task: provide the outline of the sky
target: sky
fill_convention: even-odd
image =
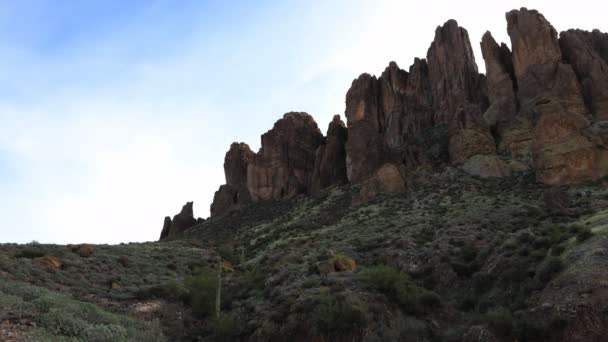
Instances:
[[[261,137],[285,111],[306,111],[314,117],[324,133],[333,114],[344,114],[344,97],[353,79],[363,72],[379,75],[392,60],[402,68],[408,69],[415,57],[424,57],[438,25],[452,18],[468,30],[481,73],[484,69],[479,43],[484,32],[489,29],[497,40],[510,45],[506,30],[505,12],[522,6],[538,9],[559,31],[571,28],[608,30],[604,6],[598,0],[563,3],[552,1],[486,1],[294,0],[281,1],[129,0],[0,0],[0,242],[88,243],[110,243],[152,241],[159,237],[164,216],[177,214],[186,201],[194,201],[195,216],[207,218],[214,191],[224,182],[223,159],[231,141],[245,141],[257,152]]]

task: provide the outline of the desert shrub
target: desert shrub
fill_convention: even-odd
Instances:
[[[540,280],[545,283],[552,279],[555,274],[562,270],[563,266],[563,262],[559,258],[555,257],[551,257],[540,265],[537,273]]]
[[[343,298],[339,298],[329,293],[322,293],[314,297],[314,308],[310,314],[310,319],[320,334],[331,336],[342,336],[353,333],[358,329],[363,328],[366,321],[364,311],[361,307],[347,301]]]
[[[139,289],[135,294],[138,299],[143,300],[154,298],[159,299],[164,299],[170,301],[176,301],[181,300],[185,298],[187,294],[187,290],[183,283],[178,282],[173,280],[163,284],[149,286],[145,286]]]
[[[516,322],[515,327],[515,335],[519,341],[541,341],[545,337],[546,331],[546,327],[542,325],[532,321],[520,319]]]
[[[333,261],[333,265],[335,270],[339,272],[346,271],[355,271],[357,266],[355,260],[352,258],[346,255],[342,254],[338,254],[334,256]]]
[[[22,258],[33,259],[45,256],[45,252],[40,249],[41,248],[33,247],[27,247],[29,248],[25,248],[14,255],[15,258]]]
[[[408,275],[388,266],[374,266],[364,271],[361,275],[361,279],[370,287],[384,294],[390,299],[396,301],[406,312],[415,313],[425,308],[429,308],[439,305],[441,301],[440,297],[435,293],[420,287],[413,283]]]
[[[464,277],[469,277],[480,269],[481,265],[479,263],[473,262],[468,263],[464,262],[456,261],[452,261],[451,264],[452,268],[459,276]]]
[[[218,281],[216,273],[205,270],[199,270],[192,276],[187,279],[185,283],[188,291],[187,301],[190,305],[195,315],[202,317],[211,316],[215,311],[215,304]]]
[[[593,236],[593,234],[589,228],[585,227],[580,229],[579,230],[576,236],[576,238],[578,242],[582,242]]]
[[[565,246],[560,244],[561,245],[554,245],[551,249],[551,255],[554,256],[560,256],[565,250]]]
[[[462,257],[465,262],[469,262],[473,261],[476,257],[478,253],[478,252],[474,245],[468,244],[462,247],[460,252]]]
[[[221,317],[214,320],[213,323],[212,332],[214,340],[221,341],[233,341],[238,340],[239,335],[242,333],[243,327],[238,320],[234,317],[230,315],[222,315]]]
[[[513,318],[510,310],[504,307],[497,307],[488,311],[485,316],[487,322],[489,327],[496,333],[501,336],[510,336],[512,332],[513,328]]]
[[[317,277],[312,277],[308,278],[302,282],[302,288],[304,288],[306,289],[320,286],[321,282],[320,281]]]
[[[130,262],[128,256],[123,255],[118,258],[118,263],[124,267],[128,267],[130,264]]]

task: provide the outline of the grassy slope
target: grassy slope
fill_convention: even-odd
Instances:
[[[146,319],[150,325],[156,319],[169,340],[188,339],[195,335],[203,335],[210,339],[233,339],[251,336],[260,340],[312,339],[321,340],[458,340],[472,326],[481,324],[506,341],[515,337],[525,340],[559,331],[561,320],[568,319],[552,313],[539,319],[529,312],[541,304],[541,297],[547,298],[546,284],[571,272],[570,265],[581,265],[573,255],[598,241],[606,231],[606,187],[598,183],[564,188],[574,199],[569,215],[548,213],[542,200],[543,188],[527,177],[480,181],[450,169],[440,174],[421,175],[412,179],[408,193],[381,197],[364,205],[352,205],[351,198],[357,187],[336,188],[317,198],[300,197],[280,202],[257,204],[206,222],[186,232],[179,241],[115,246],[99,246],[91,257],[83,258],[60,246],[26,246],[4,245],[0,249],[0,275],[63,292],[71,298],[95,303],[119,315],[137,316],[130,308],[141,303],[160,301],[160,309]],[[224,273],[222,291],[222,319],[218,321],[197,311],[187,279],[198,268],[214,269],[217,252],[236,266],[234,272]],[[42,268],[29,259],[14,257],[27,247],[43,249],[45,255],[59,255],[67,266],[59,270]],[[335,259],[353,259],[358,266],[354,271],[334,272]],[[596,235],[582,242],[575,237],[590,228]],[[124,256],[129,260],[127,267],[118,260]]]

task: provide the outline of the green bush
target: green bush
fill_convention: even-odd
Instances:
[[[331,336],[342,336],[353,333],[358,329],[363,328],[366,321],[366,317],[362,308],[346,301],[345,299],[334,296],[328,293],[323,293],[313,298],[315,302],[314,307],[311,313],[311,318],[314,325],[320,334]]]
[[[555,257],[550,257],[549,259],[539,266],[538,275],[539,279],[543,282],[547,282],[552,279],[554,275],[562,270],[563,266],[563,262],[559,258]]]
[[[440,297],[435,293],[415,285],[407,274],[403,273],[392,267],[386,266],[373,266],[361,273],[361,279],[370,287],[384,294],[390,299],[397,302],[406,312],[415,313],[423,309],[438,306],[441,302]]]
[[[510,310],[504,307],[497,307],[488,311],[485,316],[489,327],[496,333],[501,336],[510,336],[512,332],[513,328],[513,318]]]
[[[593,236],[593,234],[589,228],[580,228],[576,236],[576,238],[578,242],[582,242]]]
[[[551,255],[554,256],[560,256],[565,250],[565,246],[561,244],[557,245],[554,245],[551,249]]]
[[[202,317],[211,316],[215,311],[215,305],[218,281],[216,272],[204,270],[200,270],[186,280],[186,286],[189,294],[187,300],[196,316]]]

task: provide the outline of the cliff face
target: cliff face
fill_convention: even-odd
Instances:
[[[460,166],[467,172],[484,177],[505,177],[517,172],[533,170],[538,181],[547,184],[566,184],[597,178],[608,174],[608,111],[608,35],[597,31],[568,30],[559,37],[552,25],[537,11],[522,8],[505,14],[512,48],[497,43],[489,31],[482,37],[481,46],[487,74],[479,74],[467,31],[453,19],[438,27],[425,59],[416,59],[407,72],[392,61],[379,77],[364,73],[355,79],[346,94],[345,109],[346,125],[336,116],[329,127],[327,137],[323,137],[312,117],[305,113],[286,113],[263,138],[259,153],[252,153],[245,144],[232,144],[225,161],[226,183],[216,193],[211,211],[212,217],[250,202],[281,199],[299,194],[313,194],[333,185],[348,182],[361,185],[360,200],[367,200],[379,192],[405,191],[409,172],[417,168],[436,169],[448,165]]]

